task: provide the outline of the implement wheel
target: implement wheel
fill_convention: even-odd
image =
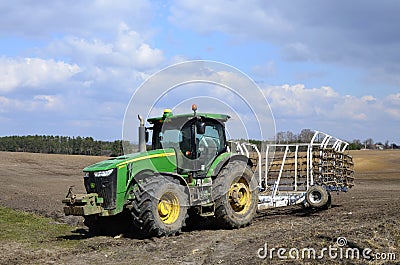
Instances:
[[[308,204],[312,207],[318,208],[326,206],[330,201],[330,195],[326,190],[326,189],[321,186],[311,186],[308,190],[306,194],[306,200]]]
[[[253,177],[253,172],[245,162],[241,161],[231,161],[219,173],[213,184],[213,195],[215,203],[215,214],[216,222],[219,226],[227,228],[237,228],[250,224],[256,214],[258,198],[258,188],[256,180]]]
[[[163,236],[174,235],[180,232],[185,223],[187,216],[187,209],[189,205],[188,195],[185,191],[185,188],[176,181],[170,178],[160,175],[153,176],[149,176],[141,181],[137,190],[135,192],[135,198],[130,207],[133,218],[133,225],[137,228],[146,236]]]

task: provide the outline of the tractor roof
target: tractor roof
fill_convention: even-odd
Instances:
[[[188,119],[194,118],[194,113],[173,115],[172,112],[166,112],[169,114],[165,115],[166,113],[164,110],[164,115],[160,117],[156,117],[147,119],[147,121],[151,124],[160,123],[164,122],[164,120],[169,119],[173,120],[178,119]],[[224,114],[204,113],[196,113],[196,116],[199,117],[209,118],[217,120],[221,122],[225,122],[231,117],[228,115]]]

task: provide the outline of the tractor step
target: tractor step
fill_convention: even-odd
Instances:
[[[199,210],[199,215],[203,217],[207,217],[214,216],[215,206],[215,204],[213,203],[210,203],[206,204],[200,205]]]

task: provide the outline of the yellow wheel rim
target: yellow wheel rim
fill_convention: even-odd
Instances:
[[[228,192],[228,196],[229,202],[232,208],[235,212],[239,214],[243,214],[247,212],[250,207],[251,203],[251,198],[252,196],[247,182],[243,177],[236,182],[232,183]]]
[[[175,222],[178,218],[179,217],[180,209],[179,201],[177,197],[174,193],[170,192],[166,192],[168,193],[163,194],[158,203],[158,212],[159,216],[163,223],[167,224],[171,224]]]

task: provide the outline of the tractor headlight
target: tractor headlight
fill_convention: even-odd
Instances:
[[[84,178],[89,178],[89,172],[84,172]]]
[[[111,170],[101,171],[94,172],[94,176],[97,177],[106,177],[112,174],[112,173],[114,169],[109,169]]]

